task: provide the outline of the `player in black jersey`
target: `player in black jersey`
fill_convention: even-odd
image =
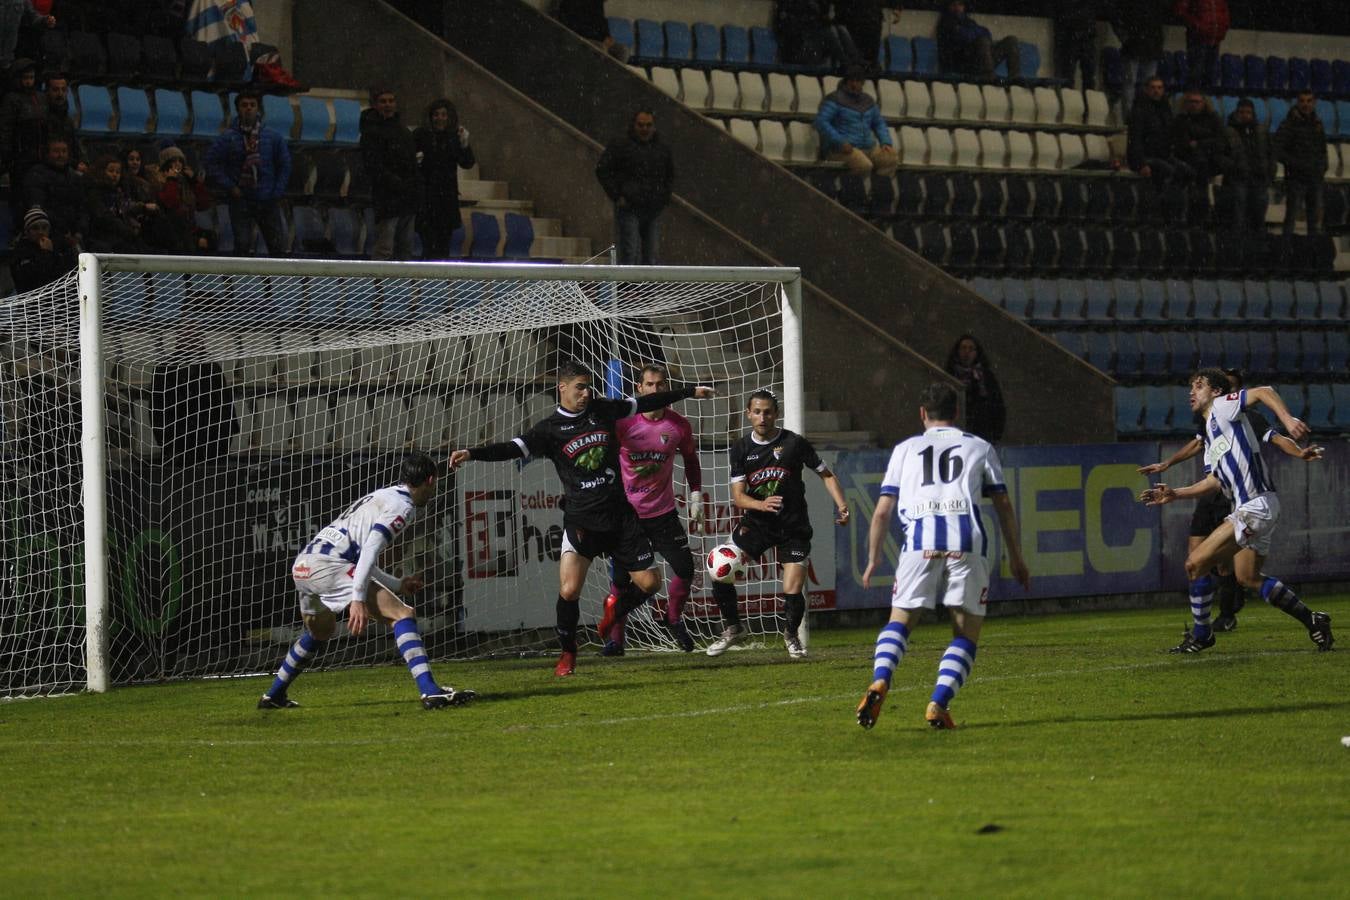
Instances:
[[[571,675],[575,668],[579,614],[578,601],[593,557],[609,554],[618,570],[629,572],[631,581],[619,601],[620,612],[627,614],[647,601],[660,588],[660,572],[651,568],[654,560],[652,548],[625,494],[619,472],[615,424],[619,419],[668,406],[681,399],[714,397],[711,387],[689,387],[618,400],[593,397],[591,373],[578,362],[568,361],[557,372],[559,404],[554,413],[534,425],[527,433],[510,441],[454,451],[449,459],[452,470],[468,460],[501,461],[537,456],[551,458],[563,487],[564,535],[560,565],[560,587],[556,605],[557,633],[562,652],[554,673],[559,676]]]
[[[1197,501],[1190,523],[1188,541],[1188,556],[1232,513],[1233,503],[1219,490]],[[1231,632],[1237,628],[1236,614],[1245,606],[1245,592],[1237,583],[1234,573],[1230,570],[1218,572],[1217,597],[1220,613],[1213,623],[1214,632]],[[1262,414],[1253,407],[1243,411],[1259,440],[1279,447],[1285,454],[1311,462],[1322,458],[1323,448],[1314,444],[1304,449],[1286,435],[1272,428]],[[1198,434],[1191,442],[1185,445],[1165,461],[1140,467],[1138,472],[1149,475],[1164,472],[1172,466],[1199,455],[1204,448],[1203,437]],[[1240,368],[1223,369],[1233,391],[1244,388],[1245,376]],[[1204,423],[1197,421],[1197,430],[1202,430]]]
[[[809,522],[802,471],[805,467],[817,471],[836,506],[836,525],[846,525],[850,513],[837,479],[805,437],[777,426],[779,411],[778,397],[768,390],[757,390],[748,397],[746,413],[753,429],[729,448],[732,502],[743,514],[731,533],[732,542],[751,558],[760,559],[770,548],[776,548],[783,571],[783,596],[787,622],[783,640],[791,658],[800,658],[806,655],[798,634],[806,609],[803,591],[813,531]],[[709,656],[719,656],[743,635],[735,585],[713,584],[713,594],[723,618],[724,632],[706,649]]]

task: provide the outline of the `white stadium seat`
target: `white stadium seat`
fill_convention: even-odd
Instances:
[[[651,69],[651,80],[654,86],[674,99],[680,99],[680,81],[674,69],[658,66]]]
[[[1015,169],[1030,169],[1033,163],[1034,149],[1030,133],[1019,131],[1011,131],[1007,133],[1008,155],[1008,167]]]
[[[254,446],[265,454],[280,455],[290,451],[291,433],[292,426],[289,407],[284,396],[276,393],[255,397],[253,419],[255,427]]]
[[[1007,164],[1008,150],[1003,133],[995,130],[985,129],[978,132],[981,151],[981,165],[985,168],[1005,168]]]
[[[780,162],[788,161],[787,134],[782,122],[766,119],[759,122],[760,143],[761,153],[768,159]]]
[[[1079,125],[1085,123],[1086,107],[1083,93],[1073,88],[1066,87],[1061,90],[1060,97],[1062,112],[1061,119],[1064,124],[1073,125]]]
[[[958,101],[956,91],[953,85],[949,83],[939,81],[931,83],[930,90],[932,101],[932,118],[940,120],[956,120],[958,112]]]
[[[1036,132],[1034,136],[1036,149],[1036,157],[1035,168],[1043,170],[1053,170],[1059,168],[1060,150],[1060,145],[1054,134],[1049,132]]]
[[[369,447],[372,440],[373,423],[370,412],[369,398],[364,395],[353,393],[338,400],[334,418],[334,443],[340,450],[361,450]]]
[[[750,113],[764,111],[767,95],[764,81],[762,76],[758,73],[742,71],[737,76],[739,86],[740,100],[739,108]]]
[[[1063,133],[1059,136],[1060,140],[1061,152],[1060,169],[1074,169],[1085,161],[1087,154],[1081,137],[1077,134]]]
[[[1109,164],[1111,157],[1111,151],[1108,140],[1105,136],[1097,134],[1089,134],[1084,136],[1084,141],[1087,159],[1096,163]]]
[[[928,146],[925,132],[920,128],[906,125],[899,128],[899,140],[896,145],[899,149],[902,163],[907,166],[919,166],[926,165],[928,160]]]
[[[1037,121],[1037,109],[1035,99],[1030,89],[1020,86],[1011,86],[1008,91],[1011,110],[1011,122],[1030,124]]]
[[[440,398],[432,395],[425,395],[412,398],[410,410],[411,440],[413,448],[427,452],[432,452],[447,446],[446,429],[447,424],[444,404]]]
[[[905,115],[905,95],[902,85],[898,82],[888,79],[884,79],[879,82],[877,99],[882,116],[888,119],[901,117]]]
[[[826,75],[821,79],[822,85],[822,96],[827,96],[832,93],[840,87],[842,80],[838,75]],[[870,93],[875,97],[877,94],[872,88],[871,84],[865,83],[865,90]]]
[[[906,116],[911,119],[928,118],[932,117],[932,98],[927,84],[919,81],[905,81],[903,87],[905,96]]]
[[[999,86],[986,84],[982,86],[984,109],[984,118],[986,122],[997,123],[1008,122],[1010,114],[1010,102],[1007,90]]]
[[[728,121],[728,129],[731,135],[752,149],[758,149],[759,134],[753,122],[747,119],[733,118]]]
[[[955,151],[952,134],[949,130],[930,126],[926,131],[927,140],[929,151],[929,164],[935,166],[949,166],[953,164]]]
[[[402,449],[407,446],[410,426],[410,416],[409,411],[402,397],[396,394],[376,395],[373,400],[373,416],[375,420],[375,447],[384,450],[393,450]]]
[[[486,416],[481,397],[456,395],[449,404],[448,415],[450,425],[448,439],[450,445],[456,447],[473,446],[485,442],[486,426]]]
[[[977,167],[979,164],[981,148],[979,138],[974,130],[965,128],[954,129],[953,136],[956,153],[955,165],[962,167]]]
[[[298,399],[294,408],[294,436],[295,440],[294,449],[298,452],[318,452],[326,449],[331,445],[333,437],[332,432],[333,418],[327,395],[318,395]]]
[[[776,72],[770,72],[767,77],[768,91],[768,111],[778,113],[791,113],[795,107],[795,91],[791,76]]]
[[[959,117],[962,121],[975,122],[983,121],[985,113],[984,106],[984,99],[979,85],[964,82],[959,84],[957,90],[959,106]]]
[[[794,79],[797,98],[796,111],[800,114],[815,115],[819,108],[822,98],[822,89],[819,80],[813,76],[802,74],[797,74]]]
[[[1036,110],[1036,122],[1043,124],[1054,124],[1060,121],[1061,110],[1059,96],[1053,89],[1046,87],[1037,87],[1034,91]]]
[[[811,123],[795,121],[788,124],[787,128],[790,151],[789,159],[797,163],[814,163],[819,159],[820,151],[819,134]]]
[[[701,110],[707,108],[711,94],[708,82],[702,71],[691,68],[680,69],[680,79],[684,104],[692,109]]]
[[[724,110],[732,110],[739,109],[740,97],[740,91],[735,72],[715,69],[710,72],[710,94],[709,107]]]
[[[235,420],[238,424],[238,431],[230,438],[229,452],[233,454],[247,452],[250,448],[253,427],[251,405],[244,399],[240,398],[235,400],[233,404]]]
[[[1090,89],[1084,92],[1087,112],[1087,124],[1100,127],[1108,125],[1111,111],[1110,101],[1107,95],[1100,91]]]

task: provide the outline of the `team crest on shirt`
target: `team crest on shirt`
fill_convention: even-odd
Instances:
[[[669,433],[663,432],[659,434],[660,442],[664,445],[669,443],[671,436]]]
[[[783,448],[781,445],[772,448],[772,453],[775,460],[780,460],[783,452]]]

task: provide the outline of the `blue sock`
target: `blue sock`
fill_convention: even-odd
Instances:
[[[321,643],[306,629],[292,646],[283,660],[267,695],[274,699],[285,697],[290,683],[308,666]]]
[[[1192,629],[1192,636],[1198,639],[1205,639],[1211,636],[1210,613],[1214,598],[1216,585],[1213,577],[1209,575],[1204,575],[1190,582],[1189,589],[1189,596],[1194,625]]]
[[[1312,629],[1312,614],[1306,605],[1299,599],[1295,593],[1276,578],[1267,576],[1263,580],[1260,592],[1263,599],[1270,605],[1297,619],[1307,628]]]
[[[963,637],[954,637],[939,664],[937,683],[930,699],[941,707],[946,709],[969,675],[976,655],[976,647],[975,643]]]
[[[441,689],[432,676],[422,639],[417,628],[415,617],[395,621],[393,628],[399,652],[409,669],[421,693],[427,695],[440,693]]]
[[[891,621],[883,628],[877,638],[874,656],[874,665],[873,680],[883,680],[889,687],[895,669],[906,651],[909,630],[903,623]]]

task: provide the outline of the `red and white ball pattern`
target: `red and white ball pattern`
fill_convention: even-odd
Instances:
[[[706,568],[709,578],[714,582],[724,584],[733,584],[744,580],[746,570],[745,559],[739,548],[729,542],[713,548],[707,555]]]

